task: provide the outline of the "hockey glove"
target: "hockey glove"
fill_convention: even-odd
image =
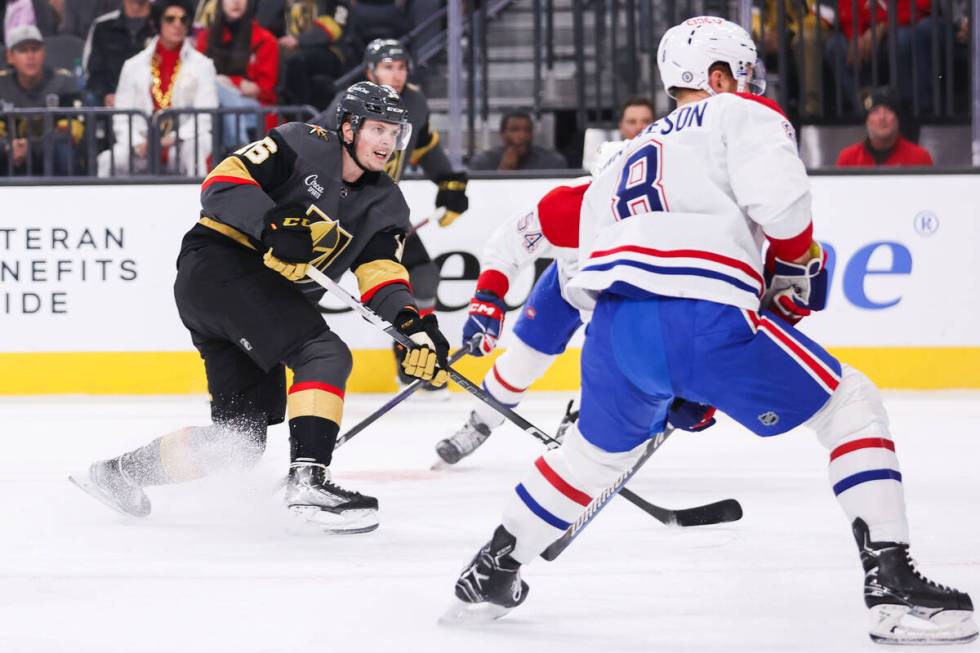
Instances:
[[[716,410],[713,406],[689,401],[677,397],[668,408],[667,421],[673,427],[682,430],[692,432],[700,432],[710,427],[716,423],[714,416]]]
[[[417,346],[409,350],[402,361],[402,369],[410,376],[430,382],[432,386],[441,387],[447,383],[448,375],[446,371],[448,364],[449,343],[438,327],[438,321],[433,313],[421,318],[415,309],[406,308],[399,313],[395,322],[399,331],[410,338]]]
[[[771,248],[767,253],[765,274],[766,290],[761,305],[764,310],[770,310],[789,324],[794,325],[812,312],[824,309],[826,305],[828,289],[827,254],[815,240],[810,247],[811,260],[805,263],[786,262],[773,256]]]
[[[447,227],[468,209],[468,199],[465,192],[469,175],[465,172],[455,172],[444,176],[437,181],[438,190],[435,202],[437,208],[446,207],[446,212],[439,220],[440,227]]]
[[[306,275],[309,263],[314,256],[313,247],[313,236],[309,225],[311,221],[304,214],[304,209],[293,207],[275,207],[266,214],[266,226],[262,233],[261,239],[269,248],[262,259],[265,265],[291,281],[298,281]]]
[[[502,299],[492,292],[485,290],[478,290],[471,301],[469,307],[469,316],[463,326],[463,342],[469,342],[475,338],[479,339],[478,346],[473,350],[472,355],[480,357],[493,351],[501,334],[506,311],[506,307]]]

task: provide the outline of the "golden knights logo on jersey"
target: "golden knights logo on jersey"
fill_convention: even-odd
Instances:
[[[309,225],[312,233],[314,257],[310,264],[325,274],[327,269],[347,247],[352,239],[352,235],[343,228],[339,222],[331,219],[324,212],[314,205],[310,205],[306,213],[310,220]],[[297,283],[311,283],[310,278],[303,278]]]

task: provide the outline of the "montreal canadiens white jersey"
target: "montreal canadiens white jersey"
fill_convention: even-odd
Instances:
[[[482,271],[495,270],[504,276],[508,287],[522,269],[538,258],[554,257],[558,270],[559,282],[564,296],[566,283],[578,270],[578,242],[582,197],[592,178],[585,177],[569,181],[569,185],[556,187],[542,198],[532,207],[517,213],[498,227],[489,238],[481,256],[481,267]],[[498,286],[495,290],[500,294],[507,289]]]
[[[681,107],[650,125],[604,164],[584,196],[580,226],[579,270],[569,285],[595,295],[614,286],[631,293],[627,286],[660,295],[708,300],[757,311],[764,291],[762,245],[765,238],[774,243],[801,243],[800,254],[810,243],[811,223],[809,182],[796,148],[794,130],[776,105],[764,99],[738,94],[721,94]]]

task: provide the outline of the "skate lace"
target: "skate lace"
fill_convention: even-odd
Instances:
[[[910,553],[908,548],[906,546],[905,551],[906,559],[912,572],[917,578],[931,586],[943,591],[950,592],[959,592],[955,588],[933,581],[924,575],[919,571],[917,563]]]
[[[466,449],[474,448],[483,442],[488,436],[480,432],[472,421],[467,421],[453,436],[453,440],[458,444],[464,445]]]
[[[348,490],[337,485],[331,481],[325,481],[322,486],[336,495],[344,497],[346,499],[354,499],[364,497],[359,492]]]

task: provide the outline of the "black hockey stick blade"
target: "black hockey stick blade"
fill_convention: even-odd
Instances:
[[[634,493],[627,488],[623,488],[619,493],[631,501],[634,505],[643,510],[665,525],[685,527],[709,525],[730,522],[739,520],[743,515],[741,506],[736,499],[728,499],[704,505],[675,510],[652,504]]]
[[[676,525],[683,527],[708,525],[732,522],[740,520],[743,515],[742,507],[737,500],[731,498],[700,506],[673,511]]]

